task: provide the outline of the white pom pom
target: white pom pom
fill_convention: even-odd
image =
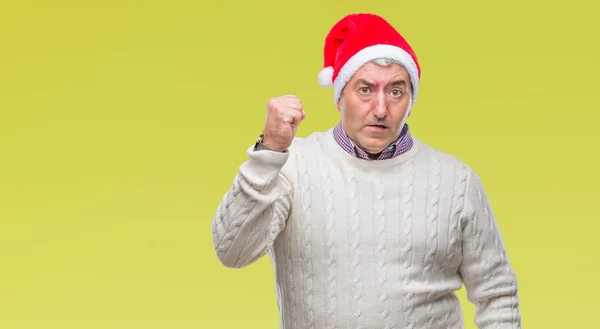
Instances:
[[[318,74],[318,81],[321,86],[327,88],[332,86],[333,84],[332,78],[333,76],[333,68],[331,67],[324,67]]]

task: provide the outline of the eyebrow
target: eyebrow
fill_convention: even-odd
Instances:
[[[363,79],[359,79],[356,81],[356,85],[365,85],[370,87],[374,86],[374,83],[369,82]]]
[[[399,85],[406,86],[407,84],[405,80],[396,80],[391,83],[392,86],[397,86]]]
[[[396,80],[392,81],[389,85],[394,86],[406,86],[407,84],[407,82],[405,80],[401,79],[400,80]],[[357,82],[357,84],[363,84],[370,87],[374,86],[375,84],[371,82],[367,81],[363,79],[358,79]]]

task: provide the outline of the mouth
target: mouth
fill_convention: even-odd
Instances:
[[[387,126],[383,125],[368,125],[368,127],[376,129],[387,129]]]

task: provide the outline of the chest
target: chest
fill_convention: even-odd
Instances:
[[[293,210],[282,236],[288,243],[288,254],[294,257],[309,259],[318,264],[326,264],[333,261],[350,264],[360,258],[362,262],[384,262],[394,264],[419,264],[421,268],[436,268],[440,270],[455,270],[461,261],[461,243],[460,212],[463,201],[460,183],[453,175],[443,173],[443,168],[421,167],[409,163],[397,172],[384,174],[363,172],[343,168],[336,170],[323,164],[318,171],[300,171],[294,190]]]

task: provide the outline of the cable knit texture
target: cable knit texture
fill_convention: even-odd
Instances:
[[[214,244],[217,256],[226,267],[246,267],[268,253],[273,263],[282,329],[462,329],[464,321],[459,301],[454,292],[465,285],[469,299],[476,307],[475,323],[479,329],[521,329],[516,276],[508,259],[499,229],[481,181],[474,171],[455,157],[428,146],[415,137],[412,150],[392,159],[372,161],[352,157],[337,146],[331,129],[325,132],[314,133],[305,138],[296,138],[286,153],[248,149],[248,160],[244,162],[218,207],[212,223]]]

